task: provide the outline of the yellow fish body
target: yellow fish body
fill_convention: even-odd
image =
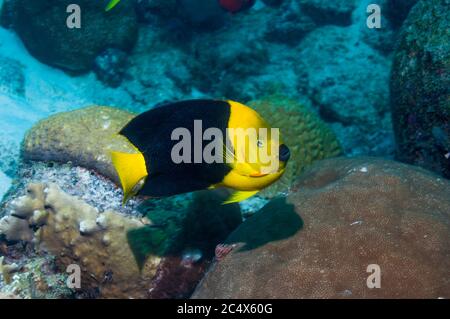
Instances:
[[[124,201],[135,195],[141,195],[153,197],[161,197],[211,188],[226,187],[236,191],[224,203],[238,202],[250,197],[279,179],[283,174],[290,155],[288,147],[282,143],[278,130],[270,127],[264,119],[254,110],[238,102],[214,100],[189,100],[169,104],[156,108],[139,115],[128,123],[119,134],[125,137],[136,150],[134,154],[112,152],[112,161],[121,182],[124,193]]]

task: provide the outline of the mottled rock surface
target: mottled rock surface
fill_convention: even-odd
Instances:
[[[309,15],[319,24],[325,25],[326,24],[347,25],[351,25],[351,15],[356,6],[357,1],[353,0],[342,0],[337,2],[333,1],[311,0],[299,0],[303,10]]]
[[[270,202],[271,207],[247,220],[225,242],[238,245],[224,259],[214,265],[194,294],[194,298],[427,298],[450,297],[450,182],[424,170],[391,161],[372,158],[349,159],[341,158],[319,162],[303,174],[287,199],[288,204]],[[367,267],[372,264],[379,264],[381,272],[381,288],[369,289],[367,285]]]
[[[113,47],[127,51],[132,48],[136,40],[138,28],[136,15],[131,1],[124,1],[112,11],[105,12],[105,5],[103,1],[82,0],[77,2],[81,10],[81,28],[68,28],[66,21],[72,12],[67,13],[67,7],[74,2],[70,0],[36,0],[31,2],[22,0],[12,0],[6,1],[4,11],[9,13],[6,18],[4,13],[2,20],[7,19],[6,23],[12,25],[12,27],[19,35],[27,48],[33,56],[45,63],[71,72],[82,72],[90,70],[93,65],[95,57],[107,48]]]
[[[397,158],[408,163],[419,165],[450,178],[450,40],[450,23],[448,17],[450,1],[446,0],[421,1],[413,8],[404,24],[394,59],[390,83],[391,93],[391,104],[397,149],[396,154]]]
[[[11,178],[10,178],[7,176],[1,171],[0,172],[0,202],[2,198],[7,191],[11,184]]]
[[[302,42],[299,58],[307,79],[305,87],[308,95],[324,120],[333,124],[334,129],[342,144],[346,153],[354,155],[368,154],[386,156],[393,152],[391,119],[389,112],[389,95],[388,86],[390,61],[376,50],[361,41],[354,27],[325,26],[317,29],[308,34]]]

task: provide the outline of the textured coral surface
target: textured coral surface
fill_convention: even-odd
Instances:
[[[52,161],[66,163],[70,162],[74,165],[92,169],[118,183],[117,175],[111,161],[110,151],[119,151],[131,153],[135,152],[131,145],[117,133],[136,115],[116,108],[108,107],[92,106],[74,111],[58,114],[38,122],[27,134],[22,146],[22,155],[24,160],[43,161]]]
[[[283,141],[290,149],[291,153],[291,157],[284,176],[272,186],[271,186],[260,195],[272,197],[278,193],[287,191],[294,181],[306,167],[310,165],[315,161],[330,157],[334,157],[340,155],[342,151],[335,135],[325,123],[314,113],[294,100],[279,96],[274,96],[266,99],[251,101],[248,104],[260,113],[262,117],[267,120],[271,127],[280,129],[281,137]]]
[[[427,0],[420,2],[413,8],[402,29],[394,60],[391,78],[391,103],[397,150],[396,154],[397,158],[408,163],[419,165],[450,178],[450,40],[450,23],[448,17],[450,1],[446,0]]]
[[[373,158],[339,159],[320,161],[302,175],[285,205],[274,204],[271,209],[249,219],[230,236],[226,243],[238,243],[237,247],[211,269],[194,294],[194,298],[427,298],[450,297],[450,183],[446,180],[423,170],[402,164]],[[381,271],[381,288],[369,289],[367,285],[368,265],[378,264]]]

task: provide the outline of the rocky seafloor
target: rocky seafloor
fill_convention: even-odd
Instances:
[[[450,275],[450,84],[449,0],[380,0],[382,29],[369,29],[366,24],[368,0],[331,2],[322,0],[257,1],[252,8],[232,15],[210,0],[147,0],[123,1],[108,14],[101,1],[0,0],[0,209],[0,298],[245,298],[450,298]],[[279,127],[293,155],[284,178],[257,196],[239,204],[221,205],[227,191],[206,191],[158,200],[135,199],[122,206],[122,192],[108,154],[112,150],[130,150],[114,133],[138,113],[165,102],[193,98],[224,98],[244,102],[262,114],[275,127]],[[83,27],[74,31],[65,27],[67,6],[75,1],[82,7]],[[382,272],[382,289],[369,289],[365,282],[369,264],[378,264]],[[67,286],[71,264],[81,267],[81,287]]]

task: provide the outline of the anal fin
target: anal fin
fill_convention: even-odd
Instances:
[[[237,191],[232,194],[231,194],[229,198],[222,203],[223,204],[237,203],[247,199],[257,194],[260,191]]]

